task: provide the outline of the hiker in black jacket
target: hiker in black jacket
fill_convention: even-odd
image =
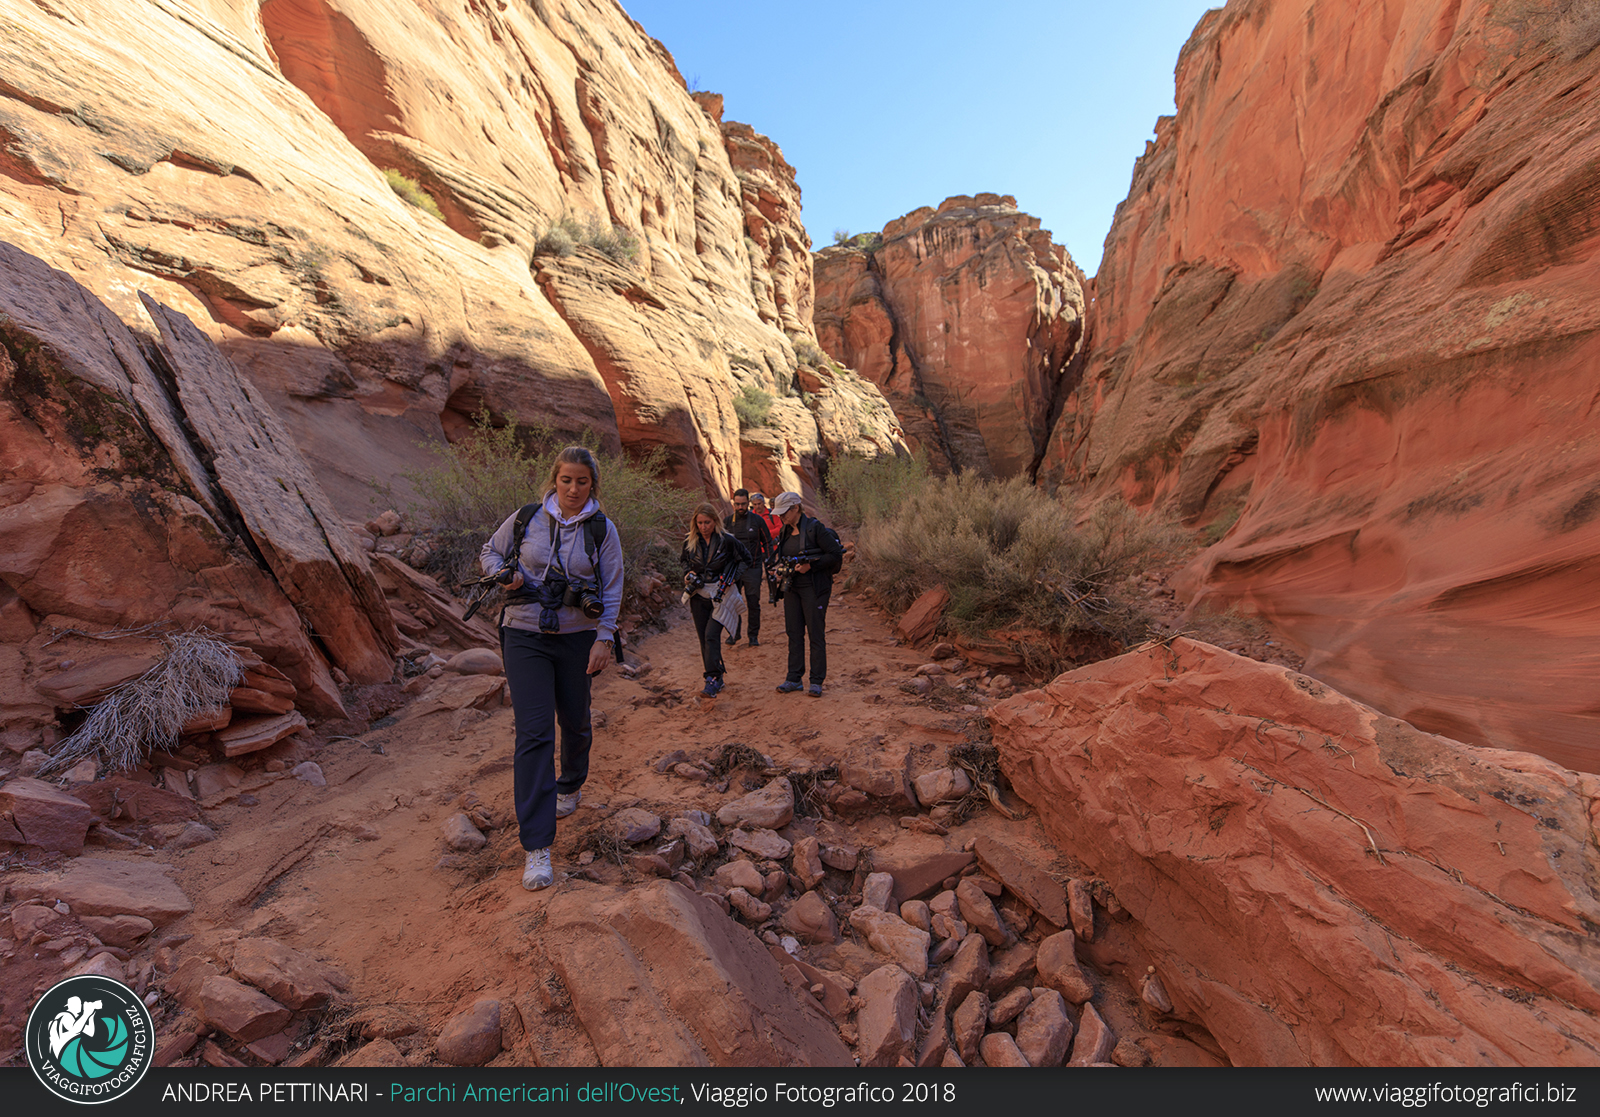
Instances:
[[[761,625],[760,602],[764,568],[772,554],[773,540],[764,520],[751,510],[751,496],[747,489],[739,488],[734,492],[733,501],[734,513],[724,520],[725,529],[746,548],[752,558],[741,578],[747,609],[748,646],[758,646]],[[733,646],[740,637],[736,629],[727,636],[727,644]]]
[[[783,525],[775,545],[775,561],[781,569],[788,562],[794,563],[783,598],[788,642],[787,679],[775,688],[781,693],[791,693],[802,689],[801,679],[806,670],[806,644],[810,646],[809,696],[820,698],[826,675],[826,613],[834,574],[842,567],[843,549],[836,533],[817,520],[802,513],[800,494],[785,491],[773,501],[773,510]]]
[[[731,619],[733,598],[742,592],[738,580],[751,555],[737,539],[722,530],[716,509],[707,502],[694,509],[681,557],[685,570],[685,590],[700,641],[705,680],[703,695],[714,698],[723,687],[725,670],[720,647],[726,619]]]

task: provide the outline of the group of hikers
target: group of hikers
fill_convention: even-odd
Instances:
[[[617,627],[623,590],[623,553],[617,529],[600,508],[600,468],[589,449],[573,445],[558,453],[542,498],[509,515],[483,547],[479,559],[486,578],[505,588],[499,626],[503,663],[515,719],[514,794],[521,843],[526,853],[522,887],[536,891],[554,883],[551,851],[558,819],[578,809],[592,742],[591,679],[621,654]],[[782,602],[788,646],[787,673],[776,691],[821,697],[827,670],[825,624],[833,577],[842,564],[843,549],[835,532],[804,512],[798,492],[779,493],[768,510],[764,495],[741,488],[734,493],[732,514],[724,518],[711,503],[700,503],[691,514],[683,546],[684,592],[699,637],[706,698],[715,698],[724,688],[726,669],[721,648],[748,634],[748,646],[759,646],[763,582],[772,605]],[[560,727],[560,776],[555,771],[556,727]]]

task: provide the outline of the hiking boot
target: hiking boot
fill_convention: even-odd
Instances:
[[[747,646],[752,647],[760,646],[759,638],[751,635]]]
[[[822,685],[817,683],[811,683],[807,690],[808,695],[812,697],[822,697]]]
[[[712,698],[716,697],[723,687],[723,681],[713,676],[707,676],[705,682],[703,693],[705,697]]]
[[[526,852],[525,869],[522,878],[522,886],[529,891],[535,891],[551,886],[553,882],[553,871],[549,847]]]
[[[738,637],[734,636],[729,636],[725,642],[727,646],[731,647],[736,645],[738,641]]]
[[[777,685],[776,690],[781,693],[792,693],[803,689],[802,685],[799,681],[787,680]]]
[[[561,818],[571,815],[578,807],[581,800],[581,790],[570,794],[558,793],[556,797],[556,817]]]

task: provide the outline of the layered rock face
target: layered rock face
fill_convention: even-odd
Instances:
[[[1600,957],[1593,931],[1600,919],[1596,825],[1600,823],[1600,780],[1526,754],[1464,747],[1357,704],[1308,677],[1181,639],[1080,669],[995,707],[991,714],[1003,770],[1055,839],[1107,881],[1157,968],[1178,1017],[1203,1023],[1237,1065],[1592,1065],[1600,1048]]]
[[[26,732],[54,720],[56,707],[93,702],[98,696],[64,689],[75,652],[57,642],[62,634],[171,623],[182,629],[205,627],[256,649],[288,677],[301,705],[315,714],[342,713],[333,665],[357,682],[389,681],[398,634],[374,575],[277,415],[188,319],[150,299],[144,306],[161,328],[161,342],[142,341],[78,283],[6,243],[0,245],[0,615],[0,728]],[[301,616],[316,617],[315,640]],[[140,660],[128,669],[135,676],[151,664]]]
[[[926,206],[890,223],[873,249],[841,246],[826,249],[816,256],[816,333],[825,351],[876,384],[890,400],[905,427],[938,466],[1000,477],[1031,475],[1045,449],[1051,422],[1063,396],[1075,385],[1068,368],[1083,339],[1085,314],[1084,279],[1064,249],[1008,196],[950,197],[936,209]]]
[[[532,5],[445,7],[373,0],[105,4],[92,0],[63,9],[8,3],[0,70],[0,236],[76,276],[130,326],[151,329],[135,293],[142,290],[200,325],[273,401],[344,514],[368,514],[370,486],[426,459],[415,443],[459,432],[480,409],[635,450],[666,445],[672,477],[688,486],[726,494],[753,457],[790,489],[815,476],[815,455],[827,446],[800,399],[794,338],[808,342],[808,266],[793,177],[770,141],[736,125],[724,127],[686,93],[668,54],[609,0],[540,0]],[[745,384],[783,398],[782,421],[744,442],[730,402]],[[857,423],[856,444],[891,451],[899,439],[890,424]],[[443,218],[401,200],[384,172],[411,178]],[[581,231],[576,246],[535,245],[564,216]],[[637,240],[636,252],[607,255],[595,243],[613,236]],[[864,418],[873,409],[870,388],[851,399]]]
[[[1116,217],[1096,285],[1092,355],[1038,473],[1044,483],[1070,481],[1232,529],[1189,570],[1186,588],[1204,608],[1242,602],[1307,648],[1307,671],[1422,728],[1472,743],[1534,751],[1577,769],[1600,771],[1600,429],[1594,424],[1595,368],[1600,359],[1600,201],[1599,34],[1573,5],[1530,6],[1517,17],[1504,4],[1403,0],[1353,9],[1330,0],[1238,0],[1204,18],[1177,63],[1177,116],[1162,120]]]

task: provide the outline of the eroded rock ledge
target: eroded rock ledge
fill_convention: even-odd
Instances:
[[[1528,754],[1470,748],[1382,715],[1307,677],[1181,638],[1066,674],[995,707],[991,715],[1004,771],[1058,844],[1090,862],[1134,919],[1137,938],[1155,959],[1179,1016],[1203,1023],[1237,1065],[1592,1065],[1600,1055],[1600,897],[1595,825],[1600,816],[1600,780]]]

